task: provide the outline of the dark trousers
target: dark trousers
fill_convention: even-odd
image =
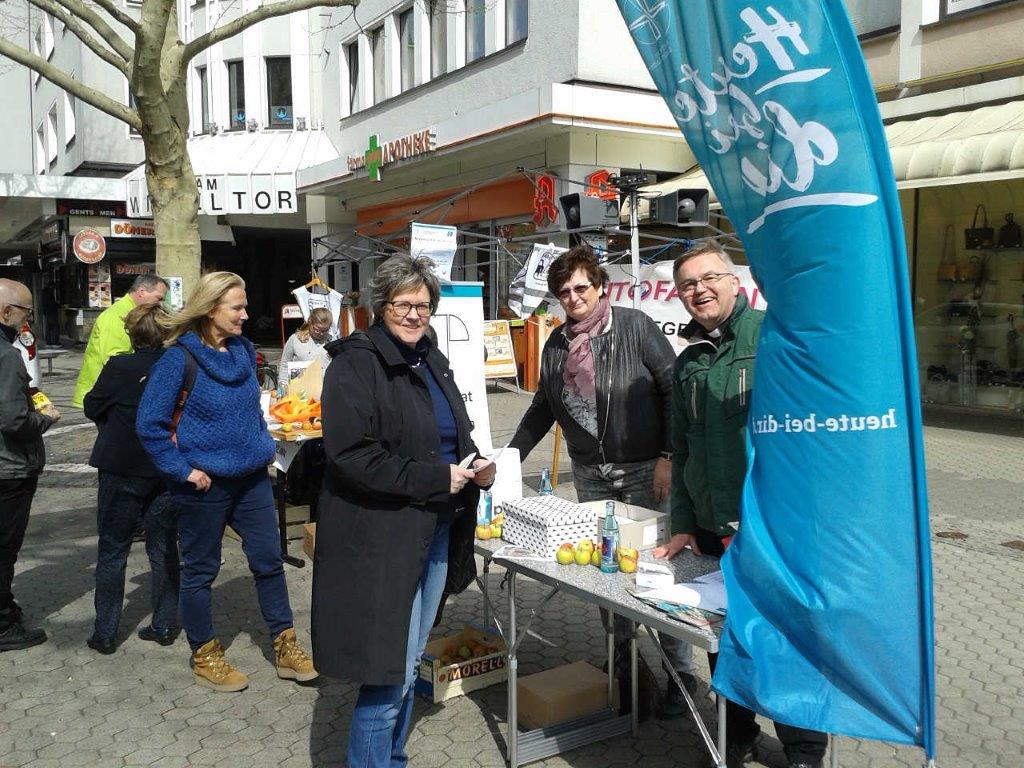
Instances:
[[[828,734],[775,722],[776,734],[783,746],[786,756],[790,763],[808,762],[815,765],[822,760],[827,746]],[[749,743],[755,740],[760,730],[755,720],[755,712],[731,701],[727,701],[726,712],[727,737],[730,743]],[[708,531],[697,529],[697,542],[702,554],[719,557],[724,554],[725,549],[720,537]],[[718,655],[709,653],[707,658],[713,675]]]
[[[226,525],[230,525],[242,538],[242,547],[253,575],[261,611],[272,637],[294,625],[283,568],[277,516],[271,485],[266,470],[261,470],[242,478],[213,477],[211,487],[205,492],[198,491],[190,484],[175,484],[172,489],[172,500],[178,514],[178,528],[182,557],[180,600],[182,623],[193,651],[215,638],[211,605],[212,585],[220,569],[222,539]]]
[[[177,608],[179,581],[179,563],[174,512],[164,481],[159,478],[135,477],[100,471],[98,481],[98,546],[96,572],[94,637],[102,641],[111,641],[115,639],[122,611],[125,585],[126,564],[136,529],[141,521],[146,533],[145,546],[151,569],[151,588],[152,626],[159,629],[175,629],[177,625]]]
[[[29,518],[30,508],[37,485],[37,477],[0,480],[0,632],[4,631],[20,619],[21,612],[14,600],[12,589],[15,564],[22,545]]]

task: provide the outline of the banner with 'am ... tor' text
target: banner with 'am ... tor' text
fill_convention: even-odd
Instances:
[[[742,240],[768,304],[760,339],[747,434],[752,447],[738,534],[723,560],[730,605],[713,685],[725,695],[781,722],[841,734],[921,745],[934,755],[931,573],[919,401],[903,228],[888,150],[874,94],[855,35],[840,0],[617,0],[639,52]]]

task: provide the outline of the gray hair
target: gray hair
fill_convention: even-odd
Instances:
[[[419,289],[422,285],[427,287],[430,299],[431,314],[435,313],[440,299],[440,283],[434,271],[434,261],[424,257],[413,257],[399,253],[389,258],[379,266],[369,284],[371,306],[376,322],[382,321],[385,304],[398,294]]]
[[[672,273],[674,279],[681,265],[687,261],[695,257],[707,254],[711,254],[717,256],[724,264],[730,273],[735,274],[736,266],[732,259],[722,247],[716,242],[712,240],[699,242],[679,256],[674,261]]]
[[[156,289],[157,285],[162,283],[168,290],[170,287],[168,281],[164,278],[154,273],[148,274],[140,274],[134,280],[130,288],[129,293],[134,293],[140,289],[144,289],[151,292]]]

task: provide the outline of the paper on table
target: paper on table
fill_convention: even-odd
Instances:
[[[700,608],[711,612],[725,614],[727,609],[727,602],[724,584],[719,571],[702,577],[692,582],[669,585],[654,588],[636,593],[641,597]]]

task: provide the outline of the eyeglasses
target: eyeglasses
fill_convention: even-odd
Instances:
[[[591,287],[593,287],[591,283],[587,283],[583,284],[578,284],[559,291],[557,295],[559,300],[564,302],[569,300],[572,294],[574,294],[578,297],[582,297]]]
[[[418,303],[414,304],[409,302],[401,301],[399,302],[388,302],[397,316],[402,318],[406,317],[414,310],[419,317],[429,317],[432,313],[431,303]]]
[[[723,278],[733,276],[732,273],[724,272],[726,273],[707,273],[695,279],[684,280],[677,285],[677,290],[681,295],[686,296],[692,295],[696,290],[698,285],[702,285],[707,288],[718,282]]]
[[[34,317],[34,309],[31,307],[27,307],[19,304],[9,303],[7,306],[22,310],[27,313],[27,320],[31,321]]]

